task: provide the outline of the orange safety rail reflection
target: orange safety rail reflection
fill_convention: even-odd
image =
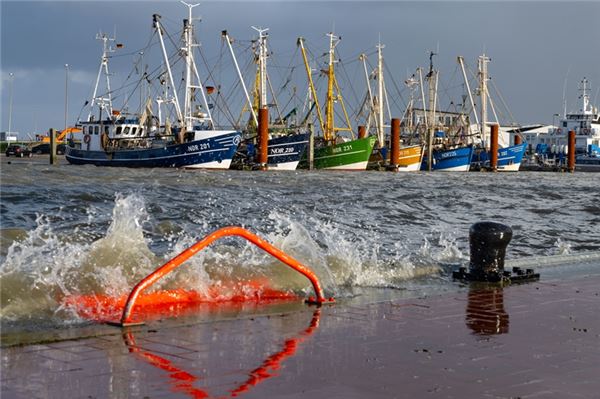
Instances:
[[[187,260],[218,239],[229,236],[236,236],[244,238],[308,278],[312,284],[317,298],[309,297],[308,302],[320,304],[327,302],[333,302],[332,298],[328,299],[324,298],[322,289],[317,277],[309,268],[261,238],[243,228],[235,226],[230,226],[217,230],[196,243],[160,267],[137,284],[129,295],[122,314],[120,325],[125,326],[137,323],[132,320],[132,312],[139,296],[141,292],[172,271],[177,268]]]
[[[198,379],[197,377],[177,367],[170,361],[162,357],[143,350],[137,345],[134,337],[131,332],[127,332],[123,336],[127,347],[130,353],[136,353],[148,362],[148,363],[169,373],[169,377],[174,383],[174,389],[176,392],[185,394],[196,399],[201,399],[211,397],[204,390],[197,388],[193,385]]]
[[[200,378],[174,365],[170,360],[145,350],[137,344],[133,332],[128,331],[122,335],[126,345],[130,353],[135,353],[150,364],[167,372],[173,388],[174,392],[185,394],[190,397],[199,399],[201,398],[213,397],[204,390],[195,387],[194,383],[201,380]],[[249,374],[249,378],[242,384],[236,388],[230,391],[230,397],[236,397],[250,390],[255,386],[275,376],[274,370],[279,370],[283,361],[296,353],[298,346],[314,333],[319,326],[320,312],[318,308],[313,314],[309,327],[295,337],[285,341],[283,349],[265,359],[261,366],[253,370]]]
[[[320,311],[317,309],[314,313],[309,327],[297,337],[286,340],[283,349],[279,352],[268,357],[261,366],[251,372],[250,377],[246,382],[234,390],[230,391],[232,397],[235,397],[242,393],[247,391],[261,382],[274,376],[274,371],[278,370],[285,359],[294,355],[299,345],[311,335],[319,327]]]

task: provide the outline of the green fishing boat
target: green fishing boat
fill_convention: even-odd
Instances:
[[[355,139],[351,129],[348,114],[345,107],[339,86],[334,73],[334,49],[340,39],[332,33],[328,33],[330,42],[329,51],[329,61],[327,71],[328,83],[327,96],[325,106],[325,118],[319,105],[317,93],[312,78],[312,74],[304,46],[304,38],[298,39],[306,70],[309,84],[323,137],[315,141],[313,164],[315,169],[358,170],[365,170],[376,140],[375,136]],[[334,103],[340,104],[345,120],[345,127],[335,127]],[[337,135],[342,131],[349,132],[351,139]],[[306,165],[306,159],[300,165]]]
[[[370,136],[365,138],[353,140],[333,145],[327,145],[319,148],[315,148],[314,155],[314,168],[319,169],[354,170],[365,170],[376,140],[376,136]]]

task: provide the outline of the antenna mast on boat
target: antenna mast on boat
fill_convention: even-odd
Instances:
[[[487,91],[487,86],[488,76],[487,65],[490,60],[484,53],[483,55],[479,57],[480,90],[481,112],[481,134],[484,148],[489,149],[489,142],[487,134]]]
[[[584,77],[580,85],[580,89],[582,93],[580,97],[582,100],[582,110],[581,110],[584,115],[592,115],[593,111],[590,105],[589,99],[588,88],[588,80]]]
[[[110,84],[110,76],[108,68],[108,62],[109,54],[115,51],[109,44],[110,41],[114,42],[115,38],[109,38],[105,33],[99,33],[96,37],[97,40],[101,40],[103,44],[103,51],[100,65],[90,106],[90,111],[88,117],[89,122],[91,119],[94,105],[98,102],[100,109],[108,108],[108,116],[112,116],[112,100]],[[98,88],[100,79],[103,74],[105,75],[107,93],[101,97],[97,97]]]

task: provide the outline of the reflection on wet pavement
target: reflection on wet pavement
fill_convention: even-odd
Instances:
[[[283,361],[289,357],[294,356],[297,350],[299,345],[312,335],[319,325],[320,309],[314,311],[312,319],[308,327],[294,337],[285,340],[283,347],[280,351],[267,357],[263,362],[261,366],[253,370],[248,373],[249,378],[243,383],[236,388],[230,391],[230,397],[236,397],[248,391],[262,382],[277,375],[276,373],[280,368]],[[130,352],[137,355],[142,359],[153,366],[165,371],[168,373],[169,382],[174,392],[183,393],[193,398],[204,398],[211,397],[207,392],[194,386],[194,383],[200,380],[200,377],[195,376],[177,367],[172,361],[144,349],[137,345],[133,331],[126,330],[123,335],[124,341]]]
[[[159,398],[214,397],[275,398],[338,397],[342,398],[491,397],[598,397],[600,382],[597,377],[600,358],[598,305],[600,301],[600,274],[596,272],[578,278],[553,280],[486,290],[473,289],[422,298],[396,299],[373,303],[343,302],[323,307],[316,314],[304,307],[219,321],[186,320],[180,323],[160,322],[132,329],[123,336],[120,330],[92,338],[2,348],[1,398],[63,397],[122,398],[139,397]]]
[[[474,334],[485,335],[504,334],[509,332],[509,316],[504,307],[504,294],[503,287],[490,287],[488,288],[470,288],[468,295],[468,301],[466,311],[466,325],[472,330]]]

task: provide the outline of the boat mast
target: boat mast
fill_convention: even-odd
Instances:
[[[153,23],[156,30],[158,34],[161,47],[165,64],[167,71],[169,82],[173,91],[175,109],[177,114],[178,122],[181,123],[183,122],[183,117],[181,111],[180,105],[175,87],[171,69],[168,58],[164,42],[162,28],[160,22],[160,15],[154,13],[153,18]]]
[[[487,84],[488,76],[487,65],[490,59],[483,54],[483,55],[479,57],[480,92],[481,110],[481,133],[483,144],[483,146],[486,150],[489,149],[489,142],[487,134]]]
[[[334,114],[334,64],[334,49],[339,41],[337,36],[332,33],[326,34],[330,39],[329,53],[328,74],[328,87],[326,101],[326,123],[324,133],[324,137],[326,141],[331,142],[335,141]]]
[[[267,99],[267,90],[266,86],[267,82],[266,75],[266,40],[268,28],[264,29],[259,27],[251,27],[259,33],[259,65],[260,95],[259,108],[268,108]]]
[[[426,106],[425,100],[424,87],[423,81],[422,68],[418,66],[417,70],[419,77],[419,83],[421,95],[421,100],[423,108],[423,113],[425,125],[425,128],[428,129],[428,122]]]
[[[369,78],[369,75],[366,64],[366,55],[362,53],[359,57],[359,60],[363,61],[363,67],[365,75],[367,87],[367,91],[369,106],[369,112],[368,117],[366,123],[366,131],[369,131],[372,117],[375,112],[375,105],[372,93],[371,86]]]
[[[475,122],[478,126],[479,124],[479,119],[477,113],[475,109],[475,106],[473,98],[468,79],[467,78],[466,72],[464,64],[464,59],[462,56],[458,56],[457,60],[461,68],[461,69],[469,98],[469,99],[473,113],[475,118]],[[468,129],[469,133],[471,128],[469,123]]]
[[[229,36],[227,31],[225,29],[222,33],[222,37],[224,37],[227,43],[229,50],[234,62],[235,67],[247,101],[253,120],[256,126],[258,126],[258,121],[257,116],[255,111],[242,75],[236,58],[231,44],[233,40]]]
[[[435,126],[435,122],[436,118],[435,114],[437,91],[437,87],[438,75],[437,71],[433,67],[433,57],[437,53],[430,52],[430,66],[429,73],[425,76],[427,77],[429,92],[429,108],[430,114],[427,138],[428,146],[428,171],[432,171],[433,159],[433,139]]]
[[[115,38],[109,38],[106,34],[100,33],[96,37],[97,40],[101,40],[103,44],[103,51],[94,90],[91,101],[90,107],[90,111],[88,115],[88,121],[91,121],[93,108],[97,100],[101,109],[106,107],[108,110],[108,115],[112,117],[112,99],[110,85],[110,76],[108,68],[108,62],[109,54],[115,51],[109,44],[109,41],[115,41]],[[103,73],[106,81],[106,88],[107,90],[106,97],[97,97],[98,88],[100,80]]]
[[[205,92],[198,71],[193,54],[193,48],[199,45],[193,43],[193,22],[192,9],[200,4],[189,4],[182,1],[180,2],[188,7],[188,19],[184,21],[184,35],[186,62],[186,96],[187,108],[185,112],[186,129],[189,131],[193,130],[193,123],[194,119],[202,121],[209,120],[210,128],[214,129],[214,124]],[[192,107],[194,94],[196,90],[200,91],[206,113],[206,117],[194,117]],[[197,84],[192,84],[191,75],[193,70]]]
[[[353,136],[350,126],[349,118],[341,94],[341,90],[335,77],[334,66],[335,61],[334,56],[335,52],[334,50],[341,39],[332,33],[327,34],[330,39],[328,74],[328,85],[326,109],[326,123],[324,133],[324,139],[333,144],[335,141],[337,131],[350,131]],[[339,100],[346,123],[348,127],[344,128],[336,128],[335,125],[334,104],[336,100]]]
[[[198,6],[198,4],[189,4],[181,2],[188,7],[188,19],[184,19],[183,24],[183,33],[185,46],[183,50],[185,54],[185,86],[184,109],[185,123],[186,131],[190,131],[193,129],[191,115],[192,117],[192,90],[191,85],[192,63],[192,8]]]
[[[378,117],[377,129],[378,131],[378,142],[380,148],[384,148],[385,144],[384,119],[383,98],[384,100],[383,69],[383,61],[382,50],[385,46],[380,43],[376,46],[378,51],[378,68],[377,72],[378,86],[378,109],[377,107]]]
[[[317,113],[322,132],[325,132],[325,125],[318,99],[315,87],[313,82],[311,70],[307,57],[306,52],[304,45],[304,38],[300,37],[297,40],[297,45],[300,46],[307,75],[311,94],[317,110]]]

